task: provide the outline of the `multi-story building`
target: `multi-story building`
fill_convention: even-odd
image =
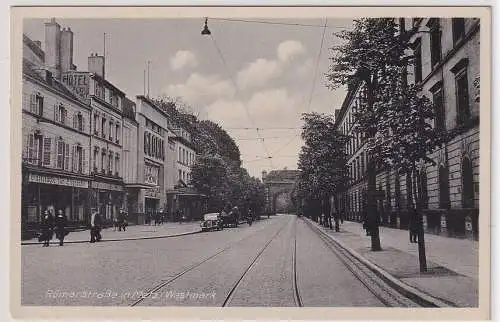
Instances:
[[[417,175],[414,179],[421,183],[424,202],[424,228],[429,232],[458,235],[478,236],[479,193],[479,20],[459,18],[423,18],[406,19],[402,18],[398,20],[401,32],[408,35],[415,61],[408,73],[408,82],[419,85],[423,94],[432,100],[437,111],[434,126],[444,128],[455,136],[443,147],[430,156],[437,165],[421,164]],[[384,223],[406,229],[408,223],[406,211],[409,198],[407,174],[398,174],[390,170],[380,170],[377,174],[377,190],[384,191],[384,197],[378,200],[378,208]],[[348,165],[351,181],[346,191],[341,194],[341,205],[350,219],[361,219],[360,211],[365,200],[366,182],[366,155],[362,138],[353,137],[347,145],[347,151],[349,156]],[[336,119],[336,126],[343,134],[352,134],[351,130],[354,120],[352,114],[360,99],[364,98],[362,82],[350,88]]]
[[[22,127],[23,143],[22,166],[23,172],[22,201],[22,219],[24,232],[39,222],[41,212],[45,210],[57,211],[62,209],[70,222],[85,222],[88,211],[89,168],[90,124],[91,107],[87,102],[76,95],[65,86],[51,67],[54,60],[50,51],[42,51],[41,42],[34,42],[24,34],[23,69]],[[58,68],[70,69],[74,66],[68,62],[67,56],[72,55],[71,51],[60,50]],[[52,21],[45,26],[48,40],[53,35],[52,31],[61,29]],[[64,30],[65,35],[72,31]],[[67,41],[67,37],[62,37],[63,41]]]
[[[138,194],[139,196],[138,189],[145,187],[138,180],[138,169],[137,165],[138,149],[138,123],[136,120],[136,103],[126,97],[123,102],[123,119],[122,130],[123,146],[122,159],[123,177],[125,185],[125,202],[129,216],[131,216],[138,211]]]

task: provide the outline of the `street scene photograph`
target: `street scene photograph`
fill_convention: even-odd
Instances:
[[[490,216],[489,208],[480,213],[480,38],[484,27],[479,17],[414,17],[410,16],[285,18],[277,16],[232,17],[211,15],[195,17],[143,18],[69,18],[60,15],[22,19],[22,106],[12,106],[22,114],[22,155],[15,156],[20,163],[21,213],[15,215],[20,224],[20,305],[24,307],[177,307],[480,308],[479,236],[489,233],[480,216]]]

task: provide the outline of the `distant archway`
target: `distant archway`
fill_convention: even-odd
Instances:
[[[266,211],[269,213],[274,213],[281,212],[285,213],[296,212],[298,208],[296,197],[294,194],[296,190],[296,182],[301,171],[295,170],[284,170],[274,170],[268,173],[263,172],[262,176],[266,189]]]

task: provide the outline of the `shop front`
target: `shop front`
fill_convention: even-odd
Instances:
[[[54,215],[61,209],[71,225],[83,225],[89,212],[87,205],[87,201],[89,196],[89,178],[86,176],[72,175],[48,169],[41,169],[24,167],[23,172],[22,197],[22,214],[21,219],[23,231],[32,230],[37,230],[39,225],[42,213],[46,210],[51,211]]]
[[[92,195],[92,208],[96,210],[100,213],[103,220],[106,224],[111,224],[113,220],[114,216],[117,216],[120,210],[124,208],[124,193],[123,184],[116,182],[92,181],[91,185]]]

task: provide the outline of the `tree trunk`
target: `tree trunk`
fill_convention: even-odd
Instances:
[[[419,262],[420,268],[420,272],[426,272],[427,270],[426,258],[425,245],[423,223],[423,219],[421,211],[422,197],[421,195],[422,187],[418,187],[419,183],[419,180],[415,180],[418,182],[413,182],[413,179],[417,174],[415,167],[414,167],[409,178],[411,182],[410,187],[416,186],[413,190],[413,193],[409,195],[414,197],[415,201],[415,206],[414,211],[416,211],[418,220],[418,228],[417,232],[418,242]],[[413,207],[413,202],[411,202],[411,206]]]
[[[379,236],[379,220],[377,211],[375,194],[376,190],[376,165],[373,160],[373,156],[368,155],[367,166],[367,203],[366,207],[368,227],[368,231],[370,232],[371,240],[371,247],[372,251],[382,251]],[[374,96],[375,88],[377,85],[377,79],[376,74],[367,84],[367,97],[368,109],[372,109],[374,101]],[[374,138],[375,133],[368,133],[367,138]]]

